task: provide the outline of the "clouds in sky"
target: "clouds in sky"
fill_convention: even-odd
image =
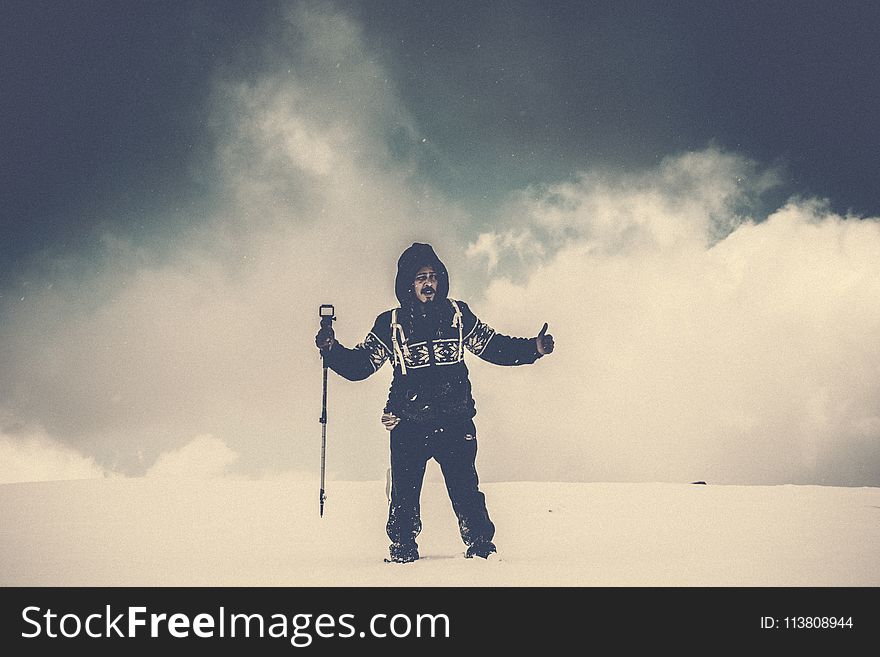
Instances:
[[[220,70],[206,118],[217,147],[200,172],[212,194],[205,199],[206,217],[194,217],[146,244],[118,229],[107,233],[92,261],[65,252],[31,276],[24,296],[3,298],[0,404],[13,426],[43,427],[49,436],[96,459],[104,468],[129,474],[145,473],[162,454],[210,433],[240,455],[240,468],[258,473],[278,467],[307,470],[317,466],[321,367],[313,342],[319,303],[332,302],[338,307],[340,338],[351,344],[361,339],[377,309],[394,301],[390,280],[399,251],[417,238],[439,242],[465,215],[434,195],[413,173],[420,142],[382,72],[370,61],[355,22],[311,5],[294,10],[267,47],[260,73],[247,76]],[[357,463],[368,452],[380,464],[384,457],[374,444],[361,443],[346,462]],[[373,412],[351,413],[346,435],[356,436]],[[364,391],[339,393],[354,405]],[[381,391],[379,379],[366,385]],[[335,398],[331,414],[343,404]]]
[[[759,210],[780,174],[743,157],[714,147],[674,155],[647,170],[589,169],[564,182],[545,180],[509,198],[492,226],[432,187],[425,168],[433,147],[409,113],[355,21],[318,4],[294,8],[269,36],[260,65],[249,72],[219,70],[205,120],[216,147],[199,172],[206,182],[205,213],[146,244],[118,229],[105,235],[98,256],[87,261],[67,253],[30,281],[26,296],[2,299],[0,403],[3,436],[0,481],[12,481],[22,471],[34,479],[159,473],[262,476],[288,471],[318,471],[321,365],[313,343],[319,303],[336,304],[338,338],[349,347],[362,339],[378,313],[392,305],[396,258],[413,241],[431,242],[451,270],[451,290],[501,333],[534,336],[546,320],[557,340],[557,353],[526,369],[496,368],[471,359],[484,479],[645,480],[878,485],[880,456],[880,352],[875,337],[880,329],[880,222],[835,215],[814,199],[793,199],[767,216]],[[356,384],[330,378],[329,477],[381,479],[387,463],[387,434],[378,421],[391,375],[388,364],[370,380]]]
[[[0,484],[21,482],[100,478],[109,475],[93,459],[49,437],[36,426],[26,430],[22,427],[6,422],[0,432]]]
[[[880,328],[880,279],[876,264],[880,255],[880,222],[835,216],[816,200],[793,200],[760,222],[745,213],[773,183],[774,173],[758,171],[750,161],[712,149],[669,158],[654,170],[632,174],[585,174],[575,182],[552,185],[518,201],[515,224],[478,237],[469,252],[496,270],[505,259],[531,260],[527,280],[517,283],[495,275],[479,311],[512,331],[535,331],[545,319],[558,338],[558,352],[527,376],[479,370],[484,411],[492,417],[506,445],[492,450],[518,452],[536,450],[548,478],[584,476],[588,479],[711,480],[722,482],[875,484],[880,458],[880,383],[874,373],[880,365],[880,352],[873,337]],[[522,254],[538,235],[549,235],[556,248],[552,255]],[[530,477],[534,460],[511,463],[495,457],[522,477]],[[530,412],[510,413],[511,399],[526,400]],[[498,466],[487,456],[487,471]]]

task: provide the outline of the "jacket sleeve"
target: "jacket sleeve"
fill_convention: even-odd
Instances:
[[[390,349],[378,336],[381,316],[376,321],[373,330],[368,333],[363,342],[352,348],[348,348],[336,341],[330,350],[324,354],[325,364],[335,372],[347,380],[356,381],[365,379],[378,370],[391,355]]]
[[[534,338],[512,337],[498,333],[488,325],[480,320],[469,308],[466,304],[459,302],[461,306],[465,333],[464,342],[465,347],[483,360],[498,365],[513,366],[531,364],[541,357],[537,350],[537,345]]]

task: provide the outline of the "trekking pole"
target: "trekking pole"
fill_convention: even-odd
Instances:
[[[326,434],[327,416],[327,395],[328,367],[324,358],[325,354],[322,350],[323,374],[322,411],[319,421],[322,427],[320,474],[319,507],[320,517],[323,517],[324,503],[326,498],[325,489]],[[319,309],[320,322],[323,329],[332,326],[332,321],[335,319],[333,306],[329,304],[322,304]]]

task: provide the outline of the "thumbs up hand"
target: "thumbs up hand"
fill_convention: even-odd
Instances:
[[[555,346],[553,336],[546,333],[549,325],[545,322],[541,330],[535,339],[538,352],[542,356],[553,352]]]

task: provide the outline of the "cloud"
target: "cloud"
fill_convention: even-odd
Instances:
[[[545,320],[557,337],[558,351],[530,371],[516,374],[480,368],[476,388],[483,396],[482,412],[496,442],[487,460],[492,476],[535,476],[535,458],[517,462],[496,453],[537,453],[542,477],[608,480],[713,480],[717,482],[876,485],[880,462],[880,354],[875,337],[880,329],[880,278],[875,274],[880,255],[880,221],[834,215],[818,200],[793,200],[760,222],[743,212],[772,184],[773,172],[761,173],[746,159],[712,148],[667,159],[655,170],[632,175],[586,173],[576,181],[534,191],[518,201],[517,221],[475,241],[470,253],[479,260],[487,243],[497,247],[485,265],[522,261],[522,248],[502,248],[509,234],[557,237],[552,255],[531,257],[525,280],[495,275],[478,310],[503,330],[533,336]],[[522,410],[509,400],[528,400]]]
[[[145,477],[181,477],[198,479],[215,478],[225,476],[229,471],[229,467],[238,459],[238,455],[221,440],[209,435],[198,436],[181,448],[161,454],[147,471]]]
[[[103,478],[110,475],[91,458],[83,455],[47,436],[44,431],[12,424],[0,429],[0,483],[4,484],[21,482]]]
[[[196,175],[206,190],[199,214],[153,218],[157,227],[174,223],[173,230],[140,241],[121,227],[108,228],[95,253],[48,253],[21,297],[2,296],[3,333],[0,337],[0,400],[17,423],[42,426],[51,438],[93,458],[103,468],[128,475],[141,475],[197,435],[211,435],[241,456],[230,468],[260,474],[286,470],[317,471],[322,366],[313,342],[320,303],[335,303],[339,338],[350,345],[362,340],[379,310],[395,302],[392,283],[397,256],[412,240],[430,240],[442,251],[454,252],[465,214],[434,193],[418,171],[425,143],[355,21],[324,4],[296,4],[271,30],[260,62],[250,62],[245,72],[234,67],[218,70],[204,118],[215,145]],[[339,445],[347,457],[328,461],[328,469],[347,467],[349,474],[384,477],[384,433],[372,407],[359,402],[371,390],[378,401],[387,385],[377,378],[357,388],[331,381],[330,453]],[[375,424],[372,435],[362,427]]]

